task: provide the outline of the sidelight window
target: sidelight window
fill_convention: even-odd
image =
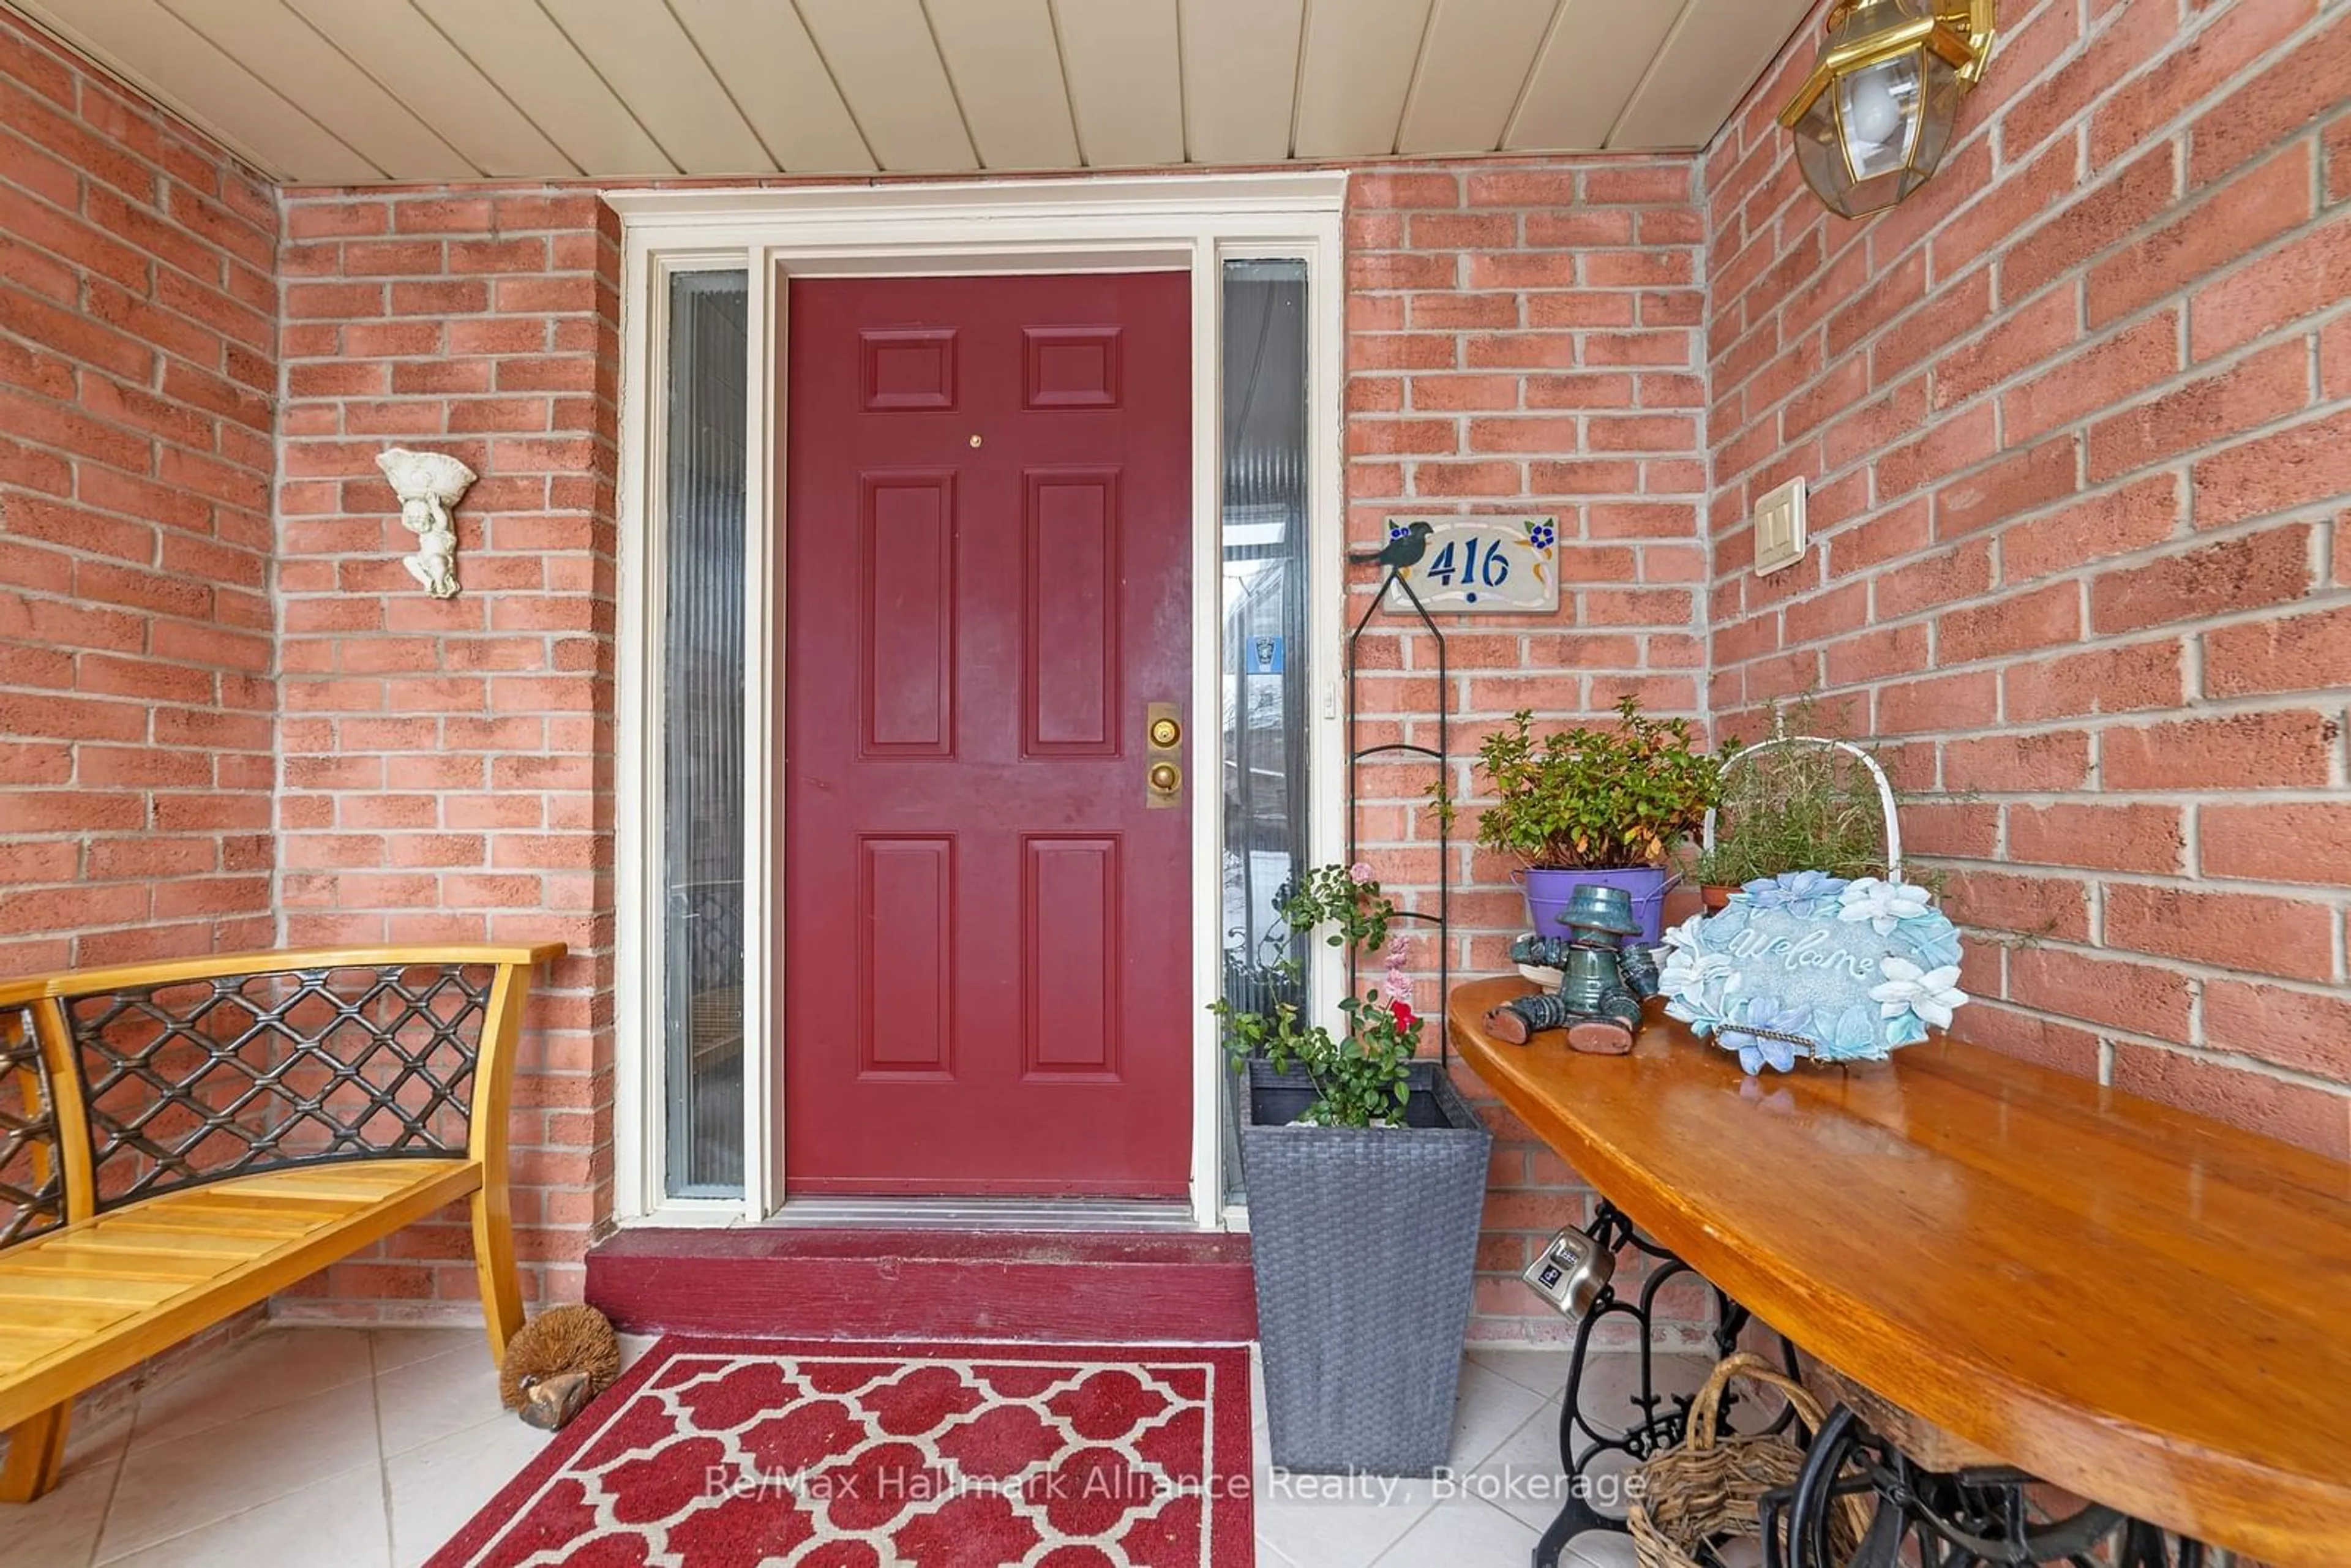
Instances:
[[[1223,267],[1222,459],[1223,992],[1237,1008],[1268,1011],[1276,1000],[1302,1001],[1302,987],[1281,966],[1306,955],[1278,913],[1308,855],[1309,598],[1311,465],[1309,440],[1307,263],[1286,258],[1228,260]],[[1239,1180],[1239,1162],[1228,1154],[1225,1166],[1229,1197]]]
[[[670,277],[662,578],[662,686],[653,696],[660,735],[663,997],[666,1189],[673,1197],[740,1197],[744,1187],[745,913],[744,765],[747,274],[726,271],[675,273]]]

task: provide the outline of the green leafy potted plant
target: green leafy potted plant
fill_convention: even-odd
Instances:
[[[1479,843],[1524,862],[1523,882],[1531,928],[1541,936],[1564,935],[1560,917],[1580,885],[1594,883],[1622,888],[1631,894],[1646,945],[1659,941],[1663,896],[1668,883],[1667,859],[1682,841],[1697,832],[1721,788],[1721,759],[1699,750],[1687,720],[1649,718],[1630,695],[1618,704],[1619,723],[1613,728],[1580,727],[1535,739],[1530,712],[1522,710],[1480,745],[1479,765],[1493,797],[1479,820]]]
[[[1773,738],[1750,747],[1729,742],[1723,761],[1721,794],[1693,868],[1710,913],[1723,907],[1730,894],[1746,883],[1808,870],[1846,880],[1887,876],[1898,863],[1899,824],[1890,816],[1899,798],[1866,748],[1844,737],[1819,715],[1814,698],[1808,695],[1782,710],[1776,703],[1766,709]]]
[[[1228,1055],[1244,1081],[1234,1101],[1249,1206],[1252,1255],[1273,1463],[1292,1471],[1427,1475],[1447,1461],[1460,1355],[1468,1321],[1491,1137],[1436,1062],[1415,1059],[1423,1022],[1413,1013],[1402,948],[1387,946],[1395,909],[1364,866],[1320,868],[1304,876],[1281,910],[1291,929],[1339,947],[1386,956],[1386,981],[1340,1004],[1345,1032],[1337,1036],[1284,998],[1262,1012],[1216,1003]]]

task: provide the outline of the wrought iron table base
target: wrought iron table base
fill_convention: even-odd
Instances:
[[[2033,1568],[2045,1563],[2078,1568],[2221,1568],[2231,1559],[2113,1510],[2091,1503],[2057,1516],[2032,1506],[2036,1478],[2008,1469],[1939,1473],[1923,1470],[1840,1405],[1808,1449],[1804,1471],[1794,1487],[1764,1500],[1765,1568]],[[1653,1335],[1658,1294],[1666,1284],[1695,1270],[1638,1232],[1626,1216],[1604,1198],[1597,1203],[1589,1233],[1605,1253],[1634,1249],[1655,1263],[1636,1297],[1629,1299],[1604,1285],[1577,1332],[1560,1421],[1561,1466],[1567,1481],[1562,1507],[1532,1552],[1532,1568],[1557,1568],[1566,1545],[1588,1531],[1626,1532],[1625,1521],[1594,1510],[1594,1497],[1612,1489],[1587,1479],[1587,1471],[1603,1454],[1620,1453],[1635,1465],[1682,1442],[1691,1397],[1657,1391]],[[1640,1392],[1633,1398],[1639,1414],[1621,1433],[1602,1429],[1582,1407],[1595,1331],[1610,1317],[1630,1318],[1639,1333]],[[1838,1499],[1865,1494],[1876,1500],[1867,1532],[1856,1551],[1842,1557],[1831,1548],[1828,1522]],[[1753,1317],[1748,1310],[1708,1281],[1718,1309],[1713,1341],[1718,1358],[1730,1354]],[[1795,1346],[1782,1335],[1781,1356],[1792,1377],[1799,1373]],[[1765,1432],[1782,1432],[1795,1417],[1785,1408]],[[1722,1409],[1727,1417],[1737,1397],[1727,1393]]]
[[[2048,1563],[2077,1568],[2206,1568],[2205,1547],[2102,1505],[2068,1500],[2045,1507],[2034,1496],[2051,1491],[2029,1473],[2003,1466],[1941,1472],[1924,1469],[1841,1404],[1809,1447],[1802,1471],[1792,1487],[1768,1496],[1761,1506],[1765,1568],[2036,1568]],[[1848,1553],[1832,1549],[1831,1522],[1841,1499],[1865,1497],[1868,1523],[1856,1547]]]
[[[1612,1286],[1604,1286],[1578,1328],[1560,1422],[1561,1467],[1567,1482],[1562,1507],[1532,1552],[1533,1568],[1556,1568],[1564,1548],[1577,1536],[1590,1531],[1626,1531],[1623,1519],[1602,1514],[1592,1506],[1594,1495],[1613,1489],[1587,1479],[1587,1470],[1603,1453],[1619,1453],[1635,1464],[1680,1443],[1687,1427],[1690,1396],[1658,1392],[1653,1336],[1658,1292],[1669,1282],[1684,1275],[1701,1279],[1684,1260],[1642,1236],[1622,1211],[1604,1198],[1597,1203],[1589,1232],[1604,1252],[1615,1253],[1630,1247],[1656,1263],[1635,1299],[1619,1295]],[[1601,1428],[1581,1406],[1595,1330],[1610,1317],[1630,1318],[1637,1330],[1641,1390],[1633,1399],[1639,1415],[1620,1433]],[[1708,1281],[1717,1303],[1717,1325],[1712,1336],[1717,1358],[1731,1354],[1752,1314]],[[1792,1376],[1795,1367],[1794,1347],[1782,1338],[1782,1356]],[[1779,1431],[1793,1417],[1785,1410],[1768,1431]],[[1726,1416],[1737,1396],[1726,1396]]]

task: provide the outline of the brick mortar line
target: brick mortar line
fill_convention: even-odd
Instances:
[[[1414,301],[1512,299],[1522,308],[1535,300],[1552,297],[1624,297],[1638,303],[1655,296],[1700,293],[1698,282],[1593,283],[1564,278],[1555,284],[1479,285],[1386,285],[1350,287],[1349,300],[1400,299],[1409,308]],[[1646,323],[1635,321],[1612,324],[1574,322],[1553,325],[1460,326],[1437,323],[1396,326],[1350,327],[1349,336],[1384,338],[1535,331],[1562,334],[1645,332],[1703,334],[1704,327],[1687,322]],[[1589,255],[1700,255],[1702,246],[1681,246],[1654,249],[1633,246],[1622,247],[1585,246],[1524,249],[1403,248],[1356,252],[1358,256],[1411,257],[1539,255],[1580,257]]]
[[[490,285],[501,282],[577,284],[594,276],[586,269],[556,269],[551,267],[528,271],[503,271],[387,276],[377,277],[338,278],[324,286],[317,279],[298,278],[288,280],[287,287],[327,287],[385,290],[385,308],[371,315],[340,311],[329,314],[289,313],[287,326],[375,326],[428,321],[563,319],[587,318],[597,314],[592,308],[583,310],[502,310],[493,306],[480,309],[453,310],[436,307],[406,312],[389,308],[389,289],[399,287],[434,287],[476,283]],[[322,362],[340,362],[343,356],[305,356]]]
[[[2176,789],[2116,790],[2088,793],[2079,790],[1967,790],[1918,800],[1920,805],[1954,810],[1973,806],[1998,808],[2021,806],[2038,810],[2059,806],[2114,807],[2164,806],[2182,810],[2214,807],[2328,804],[2351,805],[2341,789],[2331,785],[2286,787],[2254,790]],[[1921,857],[1939,860],[1980,858],[1938,853]],[[2052,866],[2052,870],[2077,870],[2082,868]]]
[[[1360,421],[1372,427],[1453,425],[1456,436],[1466,436],[1476,424],[1574,423],[1582,433],[1587,431],[1591,421],[1597,419],[1701,418],[1703,408],[1695,404],[1650,404],[1624,409],[1520,407],[1512,409],[1450,410],[1403,410],[1351,413],[1351,423]],[[1366,457],[1443,457],[1448,454],[1366,448],[1353,451],[1353,455]],[[1484,454],[1465,448],[1465,455],[1505,456],[1542,456],[1548,454],[1521,451]],[[1514,373],[1494,372],[1523,382],[1532,372]],[[1696,371],[1677,372],[1689,377]]]
[[[544,242],[565,240],[578,244],[587,230],[555,224],[500,225],[493,210],[486,225],[421,230],[388,229],[382,232],[288,237],[287,247],[304,260],[331,256],[340,264],[352,247],[392,246],[434,247],[444,253],[451,246],[493,246],[535,240]],[[359,281],[375,277],[413,280],[445,280],[450,275],[443,271],[347,273],[340,266],[331,271],[298,271],[287,275],[295,282]]]
[[[2058,734],[2146,728],[2206,719],[2221,719],[2271,713],[2314,713],[2324,716],[2340,714],[2346,698],[2342,687],[2251,694],[2235,696],[2189,699],[2160,707],[2112,714],[2091,713],[2039,719],[1991,719],[1980,727],[1940,727],[1874,737],[1886,747],[1952,740],[1970,741],[1989,737],[2027,740]],[[1964,672],[1926,671],[1824,690],[1823,695],[1879,695],[1885,686]],[[1741,704],[1739,711],[1760,709],[1765,704],[1760,699]],[[2245,792],[2265,792],[2271,786],[2236,787]],[[2273,787],[2283,790],[2312,788],[2287,784]],[[1757,661],[1750,661],[1730,668],[1742,670]]]
[[[1700,264],[1697,281],[1702,303],[1697,340],[1698,368],[1708,397],[1699,414],[1699,434],[1704,452],[1702,471],[1706,492],[1697,518],[1698,541],[1703,551],[1706,591],[1694,606],[1693,621],[1702,653],[1697,693],[1700,721],[1708,736],[1719,740],[1723,733],[1715,704],[1715,586],[1723,575],[1721,536],[1713,522],[1722,492],[1721,456],[1725,444],[1718,422],[1714,382],[1715,364],[1709,329],[1722,302],[1718,274],[1711,263],[1722,236],[1717,204],[1707,168],[1715,146],[1726,136],[1744,133],[1740,115],[1761,87],[1760,79],[1734,105],[1714,143],[1694,154],[1694,176],[1701,229]],[[1810,23],[1814,12],[1808,5],[1803,20]],[[1766,66],[1762,78],[1769,78],[1772,67]]]
[[[280,188],[281,199],[289,206],[342,209],[447,204],[513,195],[575,196],[598,194],[608,183],[590,177],[572,177],[560,182],[527,176],[507,176],[454,184],[410,182],[354,185],[291,184]],[[645,182],[657,187],[670,183],[667,180]]]
[[[1615,490],[1583,493],[1531,490],[1519,496],[1472,497],[1405,494],[1353,497],[1350,505],[1374,509],[1409,504],[1424,514],[1465,517],[1513,515],[1539,506],[1585,507],[1593,505],[1652,502],[1691,505],[1704,511],[1709,498],[1698,493],[1671,490]],[[1641,543],[1663,545],[1698,543],[1700,534],[1686,536],[1577,536],[1571,543],[1604,545]],[[1426,459],[1438,467],[1489,463],[1498,465],[1513,460],[1508,457],[1458,455],[1453,457]],[[1617,461],[1619,455],[1578,453],[1533,458],[1537,462]],[[1670,455],[1651,454],[1622,458],[1635,461],[1641,456],[1680,462],[1699,461],[1698,453]],[[1349,598],[1369,597],[1373,589],[1350,586]],[[1481,509],[1465,510],[1458,504],[1466,501],[1479,503]],[[1646,584],[1625,582],[1601,586],[1640,587]],[[1522,456],[1517,465],[1525,467]]]
[[[274,942],[281,947],[290,945],[291,915],[286,900],[287,869],[284,846],[288,834],[287,768],[288,709],[286,697],[287,595],[283,580],[287,520],[281,502],[287,467],[287,411],[292,406],[288,362],[284,351],[287,322],[284,258],[289,237],[290,208],[283,187],[270,186],[277,219],[277,246],[273,255],[272,281],[277,331],[271,435],[273,470],[268,495],[273,531],[267,585],[271,616],[272,747],[275,758],[268,791],[271,841],[268,894]]]
[[[555,324],[601,320],[600,314],[593,309],[506,311],[492,308],[475,312],[420,311],[413,314],[346,318],[328,317],[287,318],[287,327],[376,328],[397,326],[486,322]],[[283,357],[287,366],[373,364],[394,364],[421,361],[444,364],[452,360],[562,357],[590,358],[599,351],[593,349],[562,350],[550,348],[510,355],[486,350],[456,354],[445,350],[360,354],[345,349],[328,354],[292,353]],[[346,393],[300,393],[292,397],[293,404],[342,401]],[[405,396],[446,394],[398,394]]]

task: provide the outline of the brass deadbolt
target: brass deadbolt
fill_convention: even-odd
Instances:
[[[1163,794],[1174,794],[1181,785],[1181,769],[1174,763],[1163,761],[1155,764],[1148,771],[1148,781],[1153,789]]]
[[[1162,749],[1172,749],[1179,744],[1182,735],[1181,724],[1174,717],[1165,716],[1153,719],[1149,727],[1149,737],[1152,747]]]

